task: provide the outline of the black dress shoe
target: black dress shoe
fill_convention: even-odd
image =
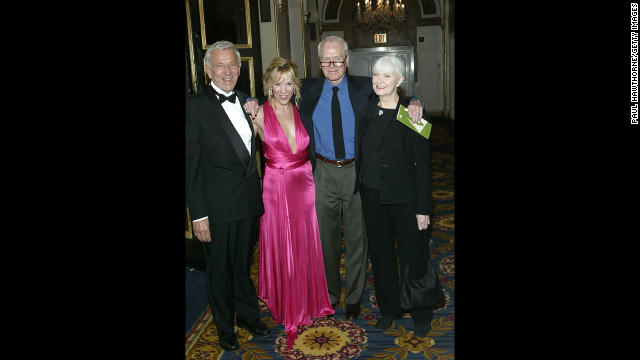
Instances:
[[[385,330],[389,329],[392,325],[395,316],[391,315],[382,315],[378,320],[374,326],[376,328],[381,330]]]
[[[225,350],[230,351],[236,350],[239,346],[236,335],[235,333],[229,333],[227,334],[220,334],[219,339],[219,343],[221,347]]]
[[[431,329],[432,328],[430,323],[426,323],[424,324],[414,324],[414,336],[416,337],[423,338],[428,334]]]
[[[361,307],[359,303],[355,304],[347,304],[346,307],[346,319],[351,320],[359,317],[359,316],[361,312]]]
[[[238,327],[248,330],[253,336],[260,337],[265,337],[269,335],[270,331],[267,326],[267,325],[263,323],[260,319],[256,319],[252,321],[248,322],[240,318],[237,318],[236,321]]]

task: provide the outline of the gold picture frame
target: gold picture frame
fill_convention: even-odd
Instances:
[[[241,57],[241,61],[243,62],[247,62],[249,64],[247,64],[249,71],[250,87],[250,91],[251,97],[256,97],[255,84],[254,67],[253,60],[254,62],[253,57]]]
[[[248,48],[252,48],[251,20],[250,15],[250,7],[249,0],[244,0],[245,6],[245,21],[247,33],[247,43],[239,43],[235,44],[237,49]],[[204,14],[204,7],[203,0],[198,0],[200,12],[200,21],[202,44],[202,49],[208,49],[211,44],[207,44],[206,33],[206,28]]]
[[[188,33],[187,34],[188,40],[190,65],[191,75],[191,79],[192,87],[197,93],[196,80],[196,73],[194,53],[193,42],[192,37],[192,33],[191,14],[189,6],[189,0],[185,0],[186,9],[187,29]]]
[[[189,214],[188,206],[186,206],[186,221],[185,238],[187,238],[192,239],[193,235],[192,228],[192,226]]]

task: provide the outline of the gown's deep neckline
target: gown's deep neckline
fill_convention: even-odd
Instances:
[[[275,109],[271,103],[269,103],[270,107],[272,108],[272,112],[275,119],[281,132],[284,136],[287,141],[287,143],[289,146],[290,151],[292,154],[296,154],[298,149],[297,150],[297,145],[296,126],[295,111],[292,103],[292,112],[294,131],[293,136],[294,134],[296,147],[296,152],[294,152],[291,146],[291,144],[275,112]]]

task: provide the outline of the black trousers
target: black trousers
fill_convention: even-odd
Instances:
[[[256,245],[258,224],[259,217],[253,217],[234,222],[219,224],[210,224],[212,242],[204,243],[205,271],[208,300],[213,314],[213,318],[219,333],[232,333],[234,329],[234,319],[236,314],[245,321],[252,321],[259,318],[259,307],[256,289],[250,277],[250,263]]]
[[[426,275],[429,256],[429,250],[426,230],[418,231],[415,203],[401,204],[380,205],[380,191],[361,186],[360,191],[371,260],[374,280],[374,285],[377,302],[382,315],[400,316],[403,311],[400,306],[400,286],[398,260],[402,269],[410,269],[410,273],[401,275],[416,279],[421,279]],[[424,324],[432,319],[432,307],[409,310],[415,324]]]

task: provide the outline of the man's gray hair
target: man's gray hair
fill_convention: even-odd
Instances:
[[[343,48],[343,57],[346,58],[349,54],[348,44],[341,38],[337,36],[329,36],[321,41],[318,45],[318,56],[320,61],[322,58],[322,47],[326,40],[327,41],[337,42],[341,44]]]
[[[241,56],[239,52],[236,48],[234,44],[228,41],[221,40],[223,41],[218,41],[209,47],[206,52],[204,58],[204,63],[209,66],[211,65],[210,62],[211,55],[214,50],[224,50],[231,49],[235,52],[238,64],[241,65]]]

